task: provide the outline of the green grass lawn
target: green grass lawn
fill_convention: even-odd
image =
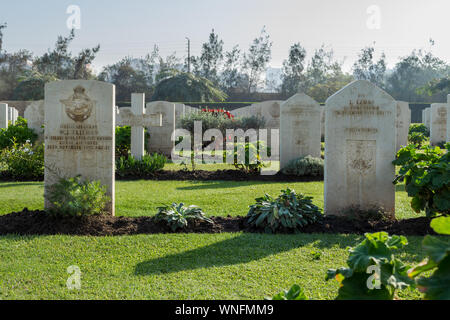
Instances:
[[[327,269],[344,266],[347,257],[346,246],[354,246],[361,240],[361,236],[351,235],[266,235],[238,233],[232,234],[143,235],[116,237],[41,236],[37,237],[0,236],[0,299],[261,299],[297,283],[304,287],[307,295],[313,299],[332,299],[336,296],[338,287],[336,281],[324,282]],[[275,195],[282,189],[289,187],[313,197],[316,205],[323,208],[323,182],[296,183],[248,182],[132,181],[118,181],[116,185],[116,213],[121,216],[153,215],[160,204],[174,201],[200,205],[208,215],[245,215],[250,204],[265,192]],[[43,209],[43,183],[0,183],[0,216],[25,208]],[[408,237],[410,245],[401,252],[403,258],[412,264],[420,262],[423,256],[420,244],[422,237]],[[397,216],[401,219],[418,216],[410,209],[408,197],[400,185],[397,189]],[[67,268],[73,264],[81,268],[81,291],[69,291],[65,285],[68,278]],[[401,298],[414,299],[421,297],[417,292],[407,291],[401,294]],[[320,260],[313,260],[312,251],[322,252]]]
[[[198,182],[192,181],[116,181],[116,215],[121,216],[150,216],[155,214],[158,206],[175,202],[182,202],[188,205],[194,204],[200,206],[208,215],[215,216],[243,216],[247,214],[249,205],[253,204],[256,197],[262,197],[266,192],[274,196],[279,194],[281,190],[288,187],[306,195],[314,197],[314,204],[323,209],[323,182],[269,182],[247,181],[242,182],[224,181]],[[43,183],[39,182],[13,183],[6,183],[0,182],[0,216],[15,211],[20,211],[25,207],[32,210],[44,208],[43,191]],[[396,195],[396,214],[399,219],[418,217],[412,210],[403,185],[398,185]]]
[[[288,288],[295,283],[300,284],[311,299],[332,299],[336,297],[338,286],[336,281],[324,282],[327,269],[344,266],[347,257],[346,246],[355,246],[362,237],[351,235],[265,235],[238,233],[231,234],[201,235],[197,234],[181,235],[146,235],[104,238],[59,236],[39,237],[20,237],[14,236],[0,237],[0,299],[211,299],[260,299]],[[423,257],[420,247],[421,238],[409,237],[410,245],[401,252],[402,259],[416,265]],[[67,290],[66,283],[69,276],[66,269],[74,264],[81,269],[81,289],[73,291]],[[418,292],[406,291],[399,296],[406,299],[421,298]],[[320,260],[313,260],[312,250],[322,252]]]

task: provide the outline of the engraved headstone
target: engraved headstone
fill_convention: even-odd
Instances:
[[[115,182],[114,152],[115,148],[115,86],[111,84],[97,81],[77,80],[70,80],[47,83],[45,87],[45,194],[51,186],[61,178],[68,178],[80,175],[84,179],[88,181],[100,181],[102,185],[107,186],[107,195],[112,199],[105,210],[114,216]],[[50,203],[46,201],[46,208],[51,207]]]
[[[147,112],[155,114],[162,114],[162,127],[153,127],[149,128],[150,137],[149,146],[149,152],[152,153],[156,152],[164,155],[170,157],[175,144],[172,140],[172,134],[175,130],[176,124],[176,104],[162,101],[147,103]]]
[[[315,100],[303,93],[300,93],[295,95],[281,105],[280,130],[280,168],[284,168],[291,160],[310,155],[319,159],[321,155],[321,106]]]
[[[436,145],[442,142],[445,142],[447,138],[447,103],[436,103],[431,105],[430,134],[430,141],[431,145]]]
[[[0,103],[0,129],[5,128],[3,129],[7,129],[8,127],[8,105],[3,103]]]
[[[136,159],[140,160],[145,154],[145,149],[144,138],[145,131],[144,127],[140,126],[132,126],[131,129],[131,153]],[[132,95],[131,102],[132,106],[131,107],[132,111],[135,116],[145,114],[145,93],[133,93]]]
[[[395,172],[395,167],[392,163],[396,154],[396,138],[395,117],[397,110],[397,103],[391,96],[368,81],[360,80],[351,83],[330,97],[326,103],[326,124],[325,177],[325,212],[329,215],[342,215],[346,209],[355,208],[365,210],[380,208],[391,214],[395,214],[395,189],[393,183]]]
[[[408,143],[408,137],[410,122],[410,114],[409,103],[401,101],[397,101],[397,112],[396,125],[397,133],[396,146],[396,150],[400,150],[402,146],[406,146]]]

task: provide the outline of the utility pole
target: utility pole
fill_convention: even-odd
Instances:
[[[188,42],[187,46],[188,44],[188,73],[190,73],[190,68],[191,70],[190,66],[191,62],[190,55],[190,40],[187,36],[186,38]]]

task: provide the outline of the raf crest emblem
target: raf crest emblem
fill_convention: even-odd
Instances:
[[[96,102],[92,100],[85,94],[85,90],[82,86],[77,86],[74,90],[74,94],[67,99],[60,101],[65,107],[65,111],[69,118],[70,118],[76,122],[82,122],[86,120],[91,116],[93,108]]]

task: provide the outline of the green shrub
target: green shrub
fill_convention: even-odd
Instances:
[[[9,125],[7,129],[4,128],[0,129],[0,150],[11,147],[16,143],[19,144],[23,144],[28,141],[33,144],[36,140],[38,136],[33,129],[28,128],[27,124],[27,120],[21,117],[19,117],[14,125]]]
[[[224,161],[228,161],[231,157],[232,161],[235,168],[248,173],[258,173],[265,165],[260,155],[264,147],[265,149],[265,143],[262,141],[258,141],[255,143],[248,142],[242,143],[234,143],[234,151],[224,151]],[[270,155],[270,149],[267,154]]]
[[[167,205],[163,207],[159,207],[157,215],[155,217],[156,221],[163,222],[167,224],[173,231],[177,231],[179,229],[183,229],[187,228],[189,223],[203,221],[213,224],[212,220],[206,217],[201,208],[193,205],[185,208],[183,203],[178,204],[174,202],[171,206]]]
[[[0,152],[0,167],[1,175],[7,178],[19,181],[36,180],[42,180],[44,173],[44,145],[42,144],[33,147],[31,143],[27,142],[23,144],[14,143],[11,147],[4,149]]]
[[[294,190],[287,189],[282,191],[281,195],[275,199],[266,194],[264,197],[256,199],[256,204],[250,206],[250,209],[246,218],[246,225],[265,230],[266,233],[274,233],[286,229],[297,232],[304,226],[318,222],[322,218],[322,214],[319,208],[312,204],[312,198],[300,194],[296,194]]]
[[[313,176],[324,177],[324,160],[319,158],[315,158],[308,155],[308,156],[295,159],[291,161],[282,169],[282,173],[286,175],[303,176]]]
[[[448,241],[444,241],[434,237],[428,236],[423,241],[423,249],[428,257],[421,263],[409,271],[408,276],[416,280],[416,284],[420,291],[425,293],[424,299],[429,300],[450,300],[450,245]],[[437,234],[450,235],[450,217],[441,217],[433,220],[431,226]],[[432,271],[434,272],[428,277],[419,277],[422,273]]]
[[[129,126],[125,126],[121,127],[116,127],[115,132],[115,151],[116,157],[128,157],[129,153],[131,150],[131,127]]]
[[[116,160],[116,174],[120,177],[143,177],[148,176],[164,168],[164,167],[168,159],[164,156],[156,153],[152,155],[145,154],[140,161],[139,160],[130,155],[128,158],[123,156]]]
[[[423,133],[418,132],[414,132],[408,136],[408,141],[411,143],[420,147],[424,144],[429,140]]]
[[[279,293],[271,298],[266,298],[266,300],[294,300],[298,301],[303,300],[308,300],[303,290],[300,286],[296,285],[293,285],[289,291],[285,290],[284,291]]]
[[[401,181],[405,181],[406,190],[408,194],[412,199],[411,206],[415,212],[419,213],[424,210],[428,216],[432,217],[438,214],[450,214],[450,153],[444,152],[438,147],[425,146],[418,150],[414,145],[410,145],[401,149],[398,153],[397,158],[392,164],[402,166],[399,173],[394,182],[396,184]],[[450,143],[445,144],[448,150]]]
[[[73,216],[98,215],[103,213],[106,206],[111,200],[106,194],[107,191],[106,186],[102,186],[99,181],[95,181],[91,182],[82,180],[81,175],[73,178],[62,179],[57,183],[51,186],[46,198],[52,205],[50,212],[58,215]]]
[[[365,239],[357,246],[349,250],[350,254],[347,260],[348,268],[330,269],[327,273],[326,280],[335,279],[339,282],[340,286],[338,293],[337,300],[391,300],[395,298],[397,291],[407,288],[414,284],[407,274],[408,266],[394,256],[393,251],[402,248],[408,244],[407,239],[402,236],[390,236],[384,232],[370,234],[366,234]]]
[[[422,133],[426,137],[430,137],[430,132],[428,128],[427,128],[425,124],[411,124],[409,130],[409,135],[411,135],[414,133]]]

